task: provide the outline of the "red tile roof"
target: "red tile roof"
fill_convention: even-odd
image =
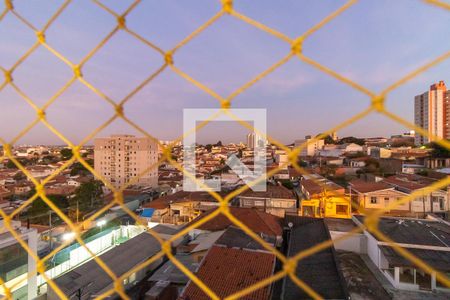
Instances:
[[[247,190],[242,193],[238,196],[249,197],[269,198],[286,199],[295,199],[295,197],[292,191],[285,187],[281,185],[267,185],[267,190],[265,191],[254,191],[250,189]]]
[[[394,188],[390,185],[386,183],[382,182],[367,182],[359,179],[355,179],[350,182],[350,187],[351,185],[352,190],[354,190],[361,193],[366,193],[383,190],[387,189],[391,189]]]
[[[221,246],[213,246],[203,260],[201,265],[196,274],[200,280],[204,283],[222,299],[249,286],[257,283],[272,275],[274,270],[275,258],[273,254],[267,252],[220,247]],[[197,300],[210,299],[196,284],[190,281],[182,294],[181,299],[190,300]],[[270,285],[269,285],[239,299],[269,299],[270,295]]]
[[[425,188],[426,186],[425,184],[421,184],[416,182],[408,181],[404,179],[394,176],[390,176],[392,177],[385,178],[383,181],[391,185],[411,192],[412,191],[419,189]]]
[[[282,234],[281,219],[277,216],[259,211],[254,208],[247,208],[229,207],[231,214],[246,225],[254,232],[259,234],[263,233],[270,236],[281,236]],[[223,230],[234,224],[223,214],[219,214],[211,220],[197,227],[199,230],[215,231]],[[192,222],[196,222],[214,211],[216,209],[213,209],[203,214]]]

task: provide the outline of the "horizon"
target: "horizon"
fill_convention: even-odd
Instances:
[[[445,10],[416,1],[385,1],[359,1],[310,37],[304,47],[304,53],[322,64],[372,90],[380,90],[448,50],[441,37],[450,35],[450,17]],[[238,96],[233,103],[234,108],[267,108],[268,135],[284,143],[318,132],[323,132],[362,111],[371,103],[369,98],[331,77],[296,59],[290,61]],[[239,20],[226,15],[187,44],[173,58],[179,68],[220,95],[226,96],[281,59],[289,49],[289,45]],[[159,140],[172,140],[182,135],[182,108],[210,108],[219,106],[217,101],[167,68],[123,107],[127,117]],[[115,101],[121,99],[161,65],[162,59],[159,54],[122,31],[118,31],[83,67],[83,76],[92,84]],[[143,2],[127,16],[127,26],[166,51],[174,46],[221,8],[220,1],[202,1],[191,4],[168,1],[161,3]],[[72,2],[46,31],[46,42],[76,64],[115,26],[115,19],[92,2]],[[75,145],[114,114],[114,110],[106,102],[80,83],[76,81],[46,109],[47,120]],[[257,7],[246,1],[235,1],[235,9],[291,37],[300,35],[347,1],[289,1],[277,5],[277,14],[272,13],[270,1],[261,1]],[[14,71],[14,83],[40,107],[72,76],[70,68],[41,46]],[[412,123],[413,117],[414,96],[427,91],[430,85],[441,80],[449,82],[448,73],[450,62],[447,60],[416,77],[389,94],[386,105],[389,110]],[[1,93],[0,136],[8,142],[35,119],[35,112],[9,85]],[[7,69],[30,47],[35,39],[33,32],[7,13],[0,30],[0,38],[8,42],[0,51],[0,65]],[[383,136],[409,131],[406,127],[373,112],[365,118],[340,130],[340,136]],[[39,29],[60,5],[54,2],[16,4],[14,8]],[[60,139],[39,123],[16,143],[22,144],[61,144]],[[121,120],[117,120],[97,134],[127,133],[136,134],[135,130]],[[105,1],[108,6],[119,13],[125,10],[130,1]],[[241,132],[222,132],[221,140],[241,140]],[[213,131],[205,139],[216,139]],[[169,18],[163,17],[163,12],[170,14]]]

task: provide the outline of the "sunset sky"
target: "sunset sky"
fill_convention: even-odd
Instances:
[[[416,0],[362,0],[305,41],[304,54],[372,90],[378,92],[425,63],[450,50],[450,12]],[[267,108],[268,133],[283,142],[289,143],[308,134],[314,135],[335,126],[366,108],[371,101],[367,96],[294,58],[236,98],[232,105],[237,108]],[[176,53],[174,57],[175,65],[194,78],[225,97],[289,53],[290,45],[233,17],[225,16],[218,21]],[[219,102],[167,68],[164,72],[130,100],[125,107],[126,115],[151,134],[163,140],[173,139],[182,133],[182,108],[219,108]],[[87,81],[118,102],[163,63],[161,55],[124,32],[119,32],[86,64],[83,73]],[[167,1],[144,0],[127,18],[127,26],[164,50],[170,49],[220,10],[220,0]],[[46,36],[49,44],[74,63],[78,62],[117,25],[113,17],[89,0],[73,1],[49,29]],[[236,0],[234,9],[293,38],[300,35],[346,2],[336,0],[257,0]],[[76,144],[115,113],[113,107],[77,81],[47,109],[48,121]],[[36,104],[43,105],[72,75],[71,69],[41,46],[14,73],[14,81]],[[425,92],[432,83],[443,80],[450,86],[450,59],[420,75],[389,95],[387,106],[391,111],[412,122],[414,95]],[[34,111],[9,85],[0,92],[0,137],[9,141],[36,118]],[[0,65],[7,70],[35,41],[35,34],[10,13],[0,23]],[[388,136],[406,131],[404,127],[375,114],[338,132],[339,136]],[[17,11],[39,29],[64,1],[21,0],[15,4]],[[216,124],[207,127],[199,134],[200,142],[231,141],[243,141],[248,130],[235,125]],[[38,125],[18,143],[43,144],[62,144],[60,140],[42,125]],[[116,121],[98,135],[105,136],[114,133],[137,133],[122,121]],[[119,13],[125,10],[131,1],[101,1]]]

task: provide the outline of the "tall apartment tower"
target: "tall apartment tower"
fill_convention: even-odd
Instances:
[[[253,149],[257,147],[266,147],[268,143],[268,141],[261,136],[254,132],[250,132],[252,133],[247,134],[247,147],[251,149]]]
[[[158,179],[158,173],[157,166],[144,174],[140,174],[157,163],[158,157],[158,144],[149,138],[145,137],[137,137],[130,135],[113,135],[107,138],[99,138],[95,139],[94,163],[95,171],[106,178],[116,187],[120,187],[127,183],[134,177],[140,176],[135,185],[150,187],[157,187]]]
[[[414,108],[415,120],[416,125],[426,130],[431,135],[441,138],[450,139],[450,93],[447,89],[443,80],[438,83],[431,85],[429,91],[426,92],[420,95],[415,96],[415,104]],[[429,138],[416,133],[415,142],[418,146],[433,141],[433,138]]]
[[[256,133],[252,132],[247,135],[247,147],[251,149],[255,147],[257,137]]]

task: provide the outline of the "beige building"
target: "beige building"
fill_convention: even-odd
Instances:
[[[133,178],[139,176],[139,179],[133,184],[137,185],[151,187],[156,187],[158,180],[158,170],[156,165],[158,158],[158,146],[156,142],[146,137],[137,137],[130,135],[112,135],[111,137],[105,138],[99,138],[95,139],[95,150],[94,154],[95,170],[97,172],[110,181],[115,187],[119,187],[127,183]],[[146,172],[153,164],[155,167]]]
[[[431,85],[429,91],[426,92],[420,95],[415,96],[415,105],[414,109],[415,119],[415,125],[416,125],[426,130],[428,134],[447,139],[450,138],[450,128],[449,124],[450,120],[450,107],[449,103],[450,99],[450,91],[448,91],[444,82],[440,81],[441,82]],[[416,133],[415,143],[419,145],[425,144],[431,141],[429,138]]]
[[[295,140],[294,147],[298,147],[306,143],[307,145],[301,151],[300,156],[304,157],[307,156],[315,156],[321,150],[322,150],[325,144],[323,139],[313,141],[313,140],[310,136],[306,136],[305,139],[301,140]]]

